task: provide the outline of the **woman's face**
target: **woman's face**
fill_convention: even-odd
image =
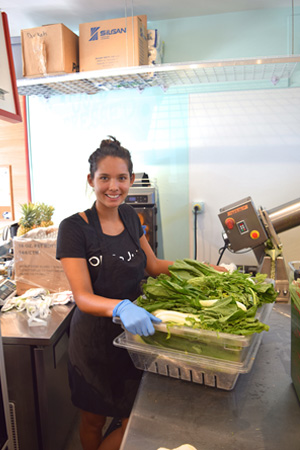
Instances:
[[[93,178],[88,174],[88,182],[94,189],[97,198],[98,204],[108,208],[117,207],[122,203],[123,203],[128,194],[128,190],[134,181],[134,175],[130,178],[127,162],[121,158],[117,157],[108,156],[99,161],[97,169]]]

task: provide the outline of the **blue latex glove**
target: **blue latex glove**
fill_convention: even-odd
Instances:
[[[118,316],[121,320],[126,330],[135,335],[136,334],[143,336],[148,336],[154,334],[155,330],[152,322],[156,323],[160,323],[162,320],[156,317],[144,309],[136,305],[129,300],[125,299],[116,305],[113,311],[113,317]]]

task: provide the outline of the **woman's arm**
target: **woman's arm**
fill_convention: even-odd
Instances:
[[[155,330],[152,322],[159,323],[161,320],[157,318],[142,308],[134,304],[129,299],[120,300],[107,298],[93,294],[93,292],[87,265],[85,259],[79,258],[61,258],[62,265],[69,282],[76,303],[79,309],[84,312],[92,315],[106,317],[119,316],[125,328],[132,333],[147,336],[154,333]]]
[[[146,270],[148,274],[153,277],[157,277],[160,273],[164,273],[170,275],[168,267],[174,263],[173,261],[162,260],[157,258],[146,238],[144,234],[140,239],[141,246],[145,253],[147,257],[147,261]],[[222,272],[228,272],[226,268],[214,265],[209,263],[204,263],[212,267],[216,270]]]
[[[146,238],[144,234],[140,239],[140,242],[141,246],[147,257],[147,261],[146,270],[148,274],[149,275],[153,277],[157,276],[161,273],[166,273],[164,274],[170,275],[170,273],[168,269],[169,266],[173,264],[173,261],[169,261],[160,259],[158,259],[153,251]]]
[[[86,260],[82,258],[61,258],[62,266],[70,285],[76,304],[81,311],[97,316],[112,317],[113,308],[122,300],[110,299],[96,295],[93,292],[92,286]]]

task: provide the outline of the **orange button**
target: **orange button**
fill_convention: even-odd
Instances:
[[[261,236],[260,235],[259,231],[255,230],[252,230],[250,233],[250,237],[253,239],[257,239]]]
[[[229,230],[233,229],[233,228],[235,224],[235,220],[232,218],[228,218],[225,220],[225,224],[226,226]]]

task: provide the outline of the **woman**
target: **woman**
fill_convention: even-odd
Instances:
[[[161,273],[169,274],[168,267],[173,262],[157,259],[145,237],[137,214],[132,207],[123,203],[135,178],[130,154],[116,139],[111,138],[102,141],[100,147],[89,157],[90,169],[88,182],[95,192],[96,200],[91,209],[73,215],[62,221],[59,228],[57,244],[57,257],[61,262],[77,304],[71,323],[69,351],[69,377],[73,404],[80,409],[80,439],[84,450],[115,450],[119,449],[140,380],[142,372],[135,368],[127,352],[113,345],[113,339],[121,333],[121,327],[112,322],[112,317],[119,316],[125,328],[135,334],[146,335],[154,333],[153,322],[161,322],[148,312],[132,303],[140,294],[140,285],[146,271],[153,278]],[[102,440],[102,430],[107,417],[117,417],[122,419],[122,425]]]

